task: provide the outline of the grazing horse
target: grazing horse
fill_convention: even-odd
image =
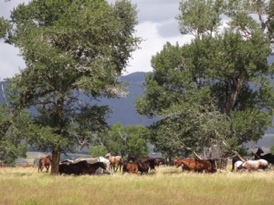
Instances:
[[[146,172],[146,171],[146,167],[148,165],[148,166],[150,170],[152,170],[156,171],[155,166],[159,166],[159,164],[164,162],[164,159],[162,158],[156,158],[147,156],[145,157],[138,157],[130,155],[129,154],[127,161],[130,162],[139,162],[137,163],[139,167],[139,169],[138,167],[139,171],[142,173],[140,170],[144,170],[143,172]],[[145,166],[144,163],[147,164]]]
[[[268,168],[268,162],[266,160],[262,159],[257,159],[259,160],[248,160],[244,162],[243,162],[241,166],[249,171],[253,170],[264,169]]]
[[[39,171],[43,172],[42,171],[44,167],[46,168],[46,172],[48,172],[50,165],[51,167],[52,157],[48,155],[49,156],[39,159],[38,166],[38,173]]]
[[[121,168],[123,164],[123,161],[121,156],[112,156],[111,153],[109,153],[104,156],[108,159],[109,159],[110,163],[110,169],[111,167],[114,171],[115,173],[118,169],[119,167],[121,172]]]
[[[98,169],[102,169],[102,174],[104,173],[104,170],[106,170],[106,164],[103,162],[97,162],[93,164],[88,164],[87,167],[83,169],[83,174],[90,174],[88,175],[96,174],[96,172]],[[109,172],[105,172],[106,173],[110,174]]]
[[[204,160],[188,158],[184,158],[186,159],[176,159],[175,158],[174,163],[176,167],[177,168],[181,166],[182,166],[183,171],[184,169],[193,172],[201,172],[205,171],[207,173],[212,173],[216,172],[216,167],[208,160]]]

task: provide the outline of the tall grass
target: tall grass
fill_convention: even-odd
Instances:
[[[123,175],[119,172],[113,175],[95,176],[52,176],[46,172],[38,173],[36,168],[4,168],[0,169],[0,204],[3,205],[58,205],[62,204],[69,205],[130,205],[183,205],[189,204],[194,205],[214,204],[223,205],[227,204],[236,205],[256,205],[265,205],[274,203],[274,195],[272,192],[274,185],[274,171],[245,173],[234,173],[228,172],[212,174],[204,174],[184,173],[179,169],[172,167],[159,167],[156,172],[146,175],[139,176],[128,174]]]

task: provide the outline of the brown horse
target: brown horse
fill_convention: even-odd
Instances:
[[[214,164],[208,160],[204,160],[188,158],[183,158],[185,159],[174,159],[174,164],[176,167],[177,168],[181,166],[182,166],[182,170],[186,170],[192,172],[198,172],[202,173],[203,172],[208,173],[212,173],[216,172],[216,168],[212,165]]]
[[[123,161],[121,156],[112,156],[111,153],[109,153],[104,156],[108,159],[109,159],[110,163],[110,168],[112,168],[115,173],[118,169],[119,167],[121,172],[121,168],[123,165]]]
[[[38,166],[38,172],[41,171],[41,173],[44,167],[46,168],[46,172],[50,171],[49,170],[50,165],[51,167],[52,157],[50,156],[49,156],[39,159]]]

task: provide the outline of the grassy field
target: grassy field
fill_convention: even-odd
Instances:
[[[203,174],[183,173],[181,170],[174,167],[159,167],[156,172],[141,176],[126,174],[123,175],[119,172],[112,175],[96,176],[53,176],[47,173],[38,173],[36,168],[4,168],[0,169],[0,205],[7,205],[85,205],[155,205],[202,205],[206,204],[215,205],[223,205],[227,204],[236,205],[269,205],[274,204],[274,196],[273,192],[274,182],[274,171],[243,173],[236,173],[226,172],[211,174]]]

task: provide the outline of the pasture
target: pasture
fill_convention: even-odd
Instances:
[[[113,175],[93,176],[95,175],[73,176],[52,176],[46,172],[38,173],[37,168],[30,167],[26,168],[0,168],[0,187],[1,191],[0,204],[3,205],[85,205],[95,204],[106,205],[163,205],[191,204],[200,205],[212,204],[233,205],[262,205],[273,204],[274,196],[272,192],[274,185],[274,171],[243,173],[220,172],[213,174],[183,173],[180,168],[160,166],[156,172],[152,172],[147,175],[121,174],[119,171]]]

